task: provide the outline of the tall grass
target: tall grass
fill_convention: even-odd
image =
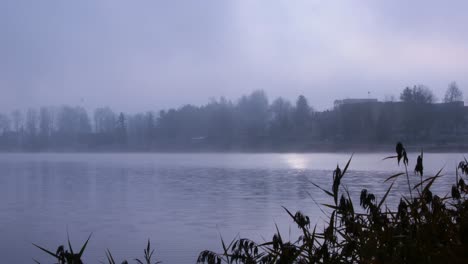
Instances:
[[[68,250],[62,245],[58,247],[55,253],[49,250],[35,244],[33,245],[54,258],[58,264],[83,264],[82,256],[86,247],[91,236],[91,234],[78,252],[80,253],[74,253],[73,249],[70,242],[68,237]],[[155,250],[151,248],[150,240],[148,240],[146,248],[144,250],[144,255],[142,259],[136,258],[134,259],[135,263],[142,264],[159,264],[163,262],[154,260],[153,254]],[[103,263],[112,264],[116,264],[120,262],[116,262],[110,250],[108,248],[105,253],[106,257],[106,262],[100,262]],[[128,264],[128,260],[123,260],[120,264]],[[41,262],[34,260],[38,264]]]
[[[330,197],[331,202],[321,205],[329,209],[328,219],[323,230],[318,231],[316,225],[312,227],[308,217],[300,212],[294,214],[284,207],[286,212],[298,226],[302,234],[294,241],[285,241],[278,229],[270,241],[259,244],[248,239],[235,239],[228,245],[221,241],[223,249],[220,253],[207,250],[200,253],[197,262],[213,264],[226,263],[385,263],[468,263],[468,201],[466,200],[468,189],[462,176],[468,175],[468,163],[466,159],[460,163],[457,169],[455,183],[452,187],[451,193],[441,197],[431,192],[431,187],[436,180],[442,177],[441,170],[433,176],[423,179],[423,152],[418,156],[414,172],[420,176],[420,182],[412,187],[410,183],[408,170],[409,160],[403,144],[398,143],[396,147],[396,155],[384,159],[396,159],[399,165],[402,160],[405,171],[388,177],[384,182],[392,182],[381,199],[377,200],[375,195],[365,189],[362,190],[359,201],[363,212],[357,212],[347,189],[341,182],[349,168],[352,156],[342,170],[338,166],[334,171],[331,189],[325,189],[315,184],[325,195]],[[402,195],[397,208],[392,211],[385,202],[395,182],[405,175],[410,197]]]

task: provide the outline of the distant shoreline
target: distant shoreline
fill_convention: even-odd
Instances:
[[[312,144],[302,147],[242,147],[220,148],[207,147],[179,148],[167,148],[141,149],[133,148],[129,149],[119,148],[93,149],[60,149],[38,150],[12,150],[10,151],[0,150],[0,153],[6,154],[11,153],[94,153],[98,154],[115,153],[154,153],[167,154],[190,153],[243,153],[247,154],[280,153],[280,154],[295,153],[382,153],[394,152],[395,144],[385,144],[380,145],[362,144]],[[468,145],[441,145],[409,144],[405,146],[408,152],[419,152],[422,150],[426,153],[447,153],[468,152]]]

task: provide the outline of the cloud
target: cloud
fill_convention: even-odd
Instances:
[[[303,93],[317,109],[330,107],[335,97],[367,97],[367,91],[372,91],[373,96],[382,97],[387,94],[398,94],[402,87],[416,83],[425,83],[441,94],[450,81],[457,80],[461,87],[468,84],[466,73],[468,67],[467,28],[468,19],[463,12],[468,6],[462,1],[446,3],[431,1],[325,1],[311,0],[285,1],[137,1],[88,1],[6,1],[0,5],[0,49],[0,83],[3,94],[0,100],[3,109],[50,104],[78,104],[84,100],[89,107],[108,105],[123,111],[139,111],[164,108],[187,103],[203,104],[209,98],[223,95],[235,98],[254,89],[264,89],[271,97],[280,96],[292,99]]]

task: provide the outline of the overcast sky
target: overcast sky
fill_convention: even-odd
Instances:
[[[280,95],[294,101],[299,94],[305,95],[313,107],[320,110],[331,107],[335,99],[359,97],[374,97],[382,100],[386,95],[398,95],[405,86],[422,83],[430,87],[440,100],[449,82],[456,81],[468,96],[468,1],[413,1],[401,0],[383,1],[245,0],[150,1],[84,0],[75,1],[55,0],[1,0],[0,5],[0,107],[2,111],[30,106],[70,104],[88,107],[109,106],[118,111],[132,112],[175,107],[188,103],[203,104],[213,97],[224,96],[233,100],[256,89],[264,89],[271,100]]]

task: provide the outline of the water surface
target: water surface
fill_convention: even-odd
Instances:
[[[97,263],[105,259],[104,250],[108,247],[119,261],[141,257],[148,237],[156,248],[157,258],[165,263],[194,263],[199,252],[205,249],[220,250],[220,234],[227,241],[238,235],[251,238],[261,242],[263,238],[270,239],[277,223],[284,237],[295,239],[296,227],[281,206],[285,206],[292,211],[300,210],[309,215],[312,221],[320,224],[324,215],[315,203],[330,202],[310,181],[325,187],[329,186],[332,178],[332,171],[338,162],[342,168],[351,155],[330,153],[310,154],[195,154],[87,154],[76,154],[0,154],[0,255],[4,263],[33,263],[32,257],[44,263],[52,263],[51,259],[30,244],[33,242],[54,250],[60,244],[65,244],[68,230],[73,245],[80,246],[89,234],[93,234],[84,258],[87,263]],[[366,188],[381,197],[390,184],[382,182],[393,173],[403,171],[404,167],[398,167],[395,160],[381,160],[390,153],[354,154],[349,173],[343,180],[354,198],[358,199],[361,188]],[[425,171],[428,176],[445,166],[445,177],[435,184],[435,192],[444,195],[454,181],[454,168],[464,155],[457,153],[427,153],[425,157]],[[389,197],[390,204],[394,204],[398,195],[407,192],[406,180],[402,178],[395,183],[395,191]],[[419,178],[411,173],[417,154],[410,154],[410,173],[412,182],[418,182]]]

